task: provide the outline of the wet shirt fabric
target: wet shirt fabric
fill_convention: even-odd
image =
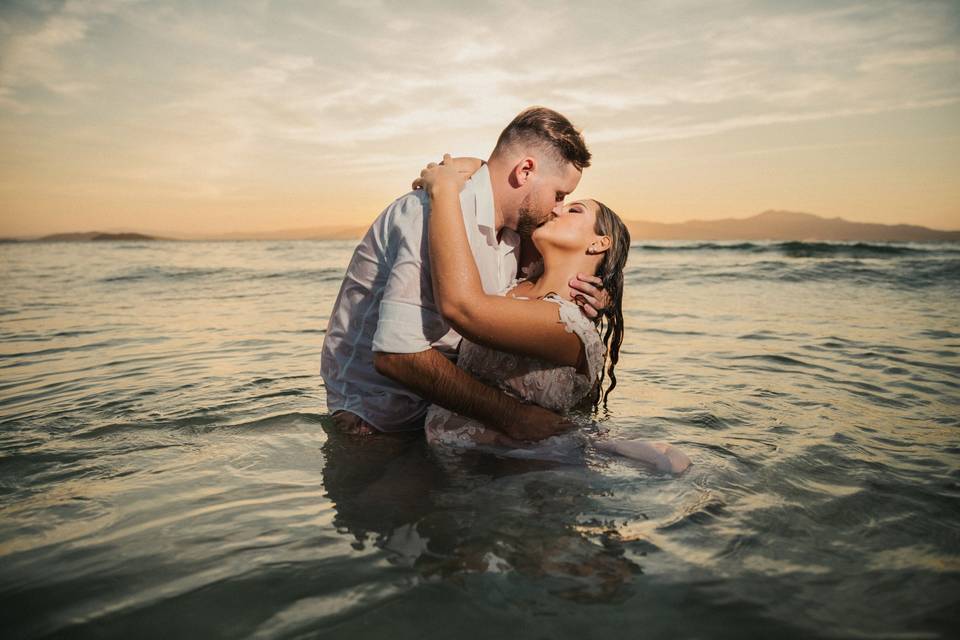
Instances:
[[[399,431],[421,428],[429,404],[407,388],[375,371],[372,352],[415,353],[434,348],[453,360],[461,338],[442,318],[434,303],[427,241],[429,198],[421,191],[413,191],[394,201],[374,221],[352,256],[328,323],[321,356],[321,373],[325,382],[328,407],[331,413],[342,409],[353,413],[381,431]],[[496,293],[511,283],[516,276],[520,237],[510,229],[503,229],[498,240],[495,225],[494,203],[488,168],[484,164],[467,183],[460,198],[468,238],[485,292]]]

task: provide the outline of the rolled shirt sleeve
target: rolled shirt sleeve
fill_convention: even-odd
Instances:
[[[397,201],[398,208],[392,229],[390,244],[395,251],[390,271],[379,307],[379,317],[372,343],[372,350],[393,353],[416,353],[429,349],[450,332],[450,328],[436,309],[429,266],[426,222],[428,211],[420,197],[410,196]]]
[[[383,300],[380,305],[380,316],[373,342],[373,350],[394,353],[414,353],[427,350],[450,330],[440,314],[423,306],[401,301]]]
[[[374,221],[355,249],[329,318],[322,347],[321,366],[329,411],[349,411],[384,432],[420,428],[429,403],[405,386],[377,372],[374,363],[374,351],[393,353],[417,353],[432,348],[449,358],[454,358],[461,337],[450,329],[437,310],[433,295],[426,235],[429,216],[429,200],[422,190],[405,194],[386,207]],[[488,171],[484,165],[468,182],[461,194],[461,205],[472,253],[487,293],[496,293],[511,283],[516,273],[516,249],[520,239],[512,232],[503,228],[501,237],[497,235],[492,189]]]

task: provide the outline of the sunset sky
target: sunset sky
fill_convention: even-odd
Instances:
[[[627,219],[667,221],[749,216],[767,209],[783,209],[866,222],[909,223],[960,229],[960,3],[907,0],[740,2],[701,1],[603,2],[252,2],[102,0],[57,2],[3,0],[0,11],[0,237],[87,230],[139,230],[156,233],[195,234],[367,223],[407,188],[422,166],[446,152],[487,157],[501,129],[519,110],[536,103],[558,109],[582,129],[595,159],[574,196],[598,196]]]

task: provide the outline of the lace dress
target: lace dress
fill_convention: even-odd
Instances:
[[[549,294],[542,299],[558,305],[559,318],[568,332],[576,334],[584,345],[587,374],[578,373],[574,367],[562,366],[530,356],[508,353],[477,344],[464,338],[461,344],[457,365],[479,380],[527,403],[533,403],[559,413],[566,413],[590,393],[598,379],[604,363],[605,348],[593,323],[585,317],[577,305],[554,294]],[[523,445],[473,419],[462,416],[437,405],[431,405],[426,416],[425,429],[427,440],[434,446],[452,449],[494,448],[497,452],[518,457],[544,457],[536,454],[552,452],[559,454],[584,444],[583,437],[578,434],[551,437],[535,445]]]

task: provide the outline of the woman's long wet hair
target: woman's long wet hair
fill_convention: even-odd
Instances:
[[[610,236],[611,244],[597,268],[596,275],[603,281],[603,289],[607,294],[609,302],[602,315],[599,328],[606,350],[604,363],[593,400],[594,409],[598,406],[602,397],[604,408],[610,393],[617,385],[615,370],[624,333],[624,321],[622,309],[622,301],[624,282],[623,273],[630,247],[630,235],[626,226],[615,212],[599,201],[595,201],[598,206],[594,231],[597,235]],[[605,378],[609,379],[608,386],[604,392],[602,388]]]

